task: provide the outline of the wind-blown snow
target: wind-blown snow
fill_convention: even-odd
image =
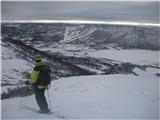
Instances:
[[[134,71],[140,76],[128,75],[103,75],[85,76],[65,78],[60,79],[52,82],[49,92],[53,108],[55,114],[51,115],[45,115],[36,113],[23,109],[22,108],[20,112],[18,109],[21,98],[14,98],[6,100],[2,100],[2,119],[6,119],[13,118],[18,119],[27,118],[38,119],[43,118],[47,119],[56,118],[55,115],[60,115],[62,115],[68,118],[73,118],[90,119],[94,118],[99,119],[105,118],[104,119],[110,118],[119,119],[158,119],[158,105],[159,101],[158,96],[158,87],[159,83],[158,77],[154,75],[157,71],[153,71],[153,69],[149,69],[145,71],[140,70],[137,67]],[[27,106],[38,109],[37,104],[36,106],[34,95],[28,97],[24,97],[23,106]],[[48,98],[46,92],[46,96],[48,100]]]

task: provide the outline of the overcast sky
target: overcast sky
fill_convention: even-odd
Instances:
[[[155,23],[158,23],[159,19],[159,2],[106,2],[78,2],[74,2],[72,1],[68,2],[62,1],[64,2],[49,1],[51,2],[32,2],[34,1],[26,2],[13,2],[9,1],[5,2],[4,1],[1,3],[2,9],[2,16],[1,14],[2,20],[21,20],[42,19],[50,19],[48,20],[57,19],[55,20],[62,19],[76,19],[99,20],[103,20],[124,21],[145,22]]]

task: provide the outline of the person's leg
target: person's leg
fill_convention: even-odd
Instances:
[[[37,91],[37,95],[35,92],[37,104],[39,105],[40,110],[45,112],[46,111],[47,113],[48,109],[48,105],[44,94],[45,93],[45,89],[38,89]]]
[[[40,101],[41,97],[40,98],[40,93],[37,88],[36,90],[35,88],[35,98],[40,110],[44,109],[43,108]]]
[[[44,111],[48,111],[48,106],[47,101],[45,97],[45,89],[41,89],[40,91],[41,95],[40,93],[41,99],[41,101],[42,107]]]

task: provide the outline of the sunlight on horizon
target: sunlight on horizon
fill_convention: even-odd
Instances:
[[[160,27],[160,24],[152,23],[143,23],[145,22],[141,23],[139,22],[123,21],[100,21],[96,20],[98,21],[92,20],[1,20],[2,23],[60,23],[75,24],[104,24],[108,25],[106,24],[111,25],[124,25],[139,26],[151,26]]]
[[[106,2],[104,1],[108,2],[106,1],[117,2],[149,2],[160,1],[158,0],[46,0],[49,1],[63,1],[61,2],[65,1],[69,1],[67,2],[72,1],[80,2],[81,1],[86,2],[84,1],[89,2],[87,1],[91,2],[95,1],[102,2],[100,1]],[[4,1],[27,1],[25,0],[1,0]],[[36,2],[41,1],[45,1],[43,0],[26,0],[29,1],[38,1]]]

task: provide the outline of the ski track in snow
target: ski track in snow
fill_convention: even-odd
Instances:
[[[53,108],[54,115],[49,115],[40,114],[29,111],[22,109],[19,112],[19,105],[21,98],[15,98],[4,100],[2,100],[2,119],[20,119],[24,118],[28,119],[32,118],[33,119],[48,119],[59,118],[55,116],[56,115],[60,115],[70,119],[78,119],[76,118],[85,119],[132,119],[158,119],[158,88],[159,82],[158,77],[154,75],[158,71],[150,68],[145,71],[135,68],[134,72],[136,72],[140,76],[128,75],[104,75],[84,76],[64,78],[57,80],[53,81],[49,91],[50,96]],[[37,108],[38,110],[38,106],[36,104],[34,96],[23,97],[23,105],[26,105],[30,107]],[[48,101],[48,96],[46,91],[46,96]]]
[[[83,28],[83,26],[78,26],[80,27],[70,27],[66,28],[64,40],[61,41],[61,43],[67,43],[80,39],[85,37],[92,33],[97,29],[95,28]],[[73,31],[77,30],[75,29],[80,29],[74,33]],[[81,30],[82,29],[84,30]]]

